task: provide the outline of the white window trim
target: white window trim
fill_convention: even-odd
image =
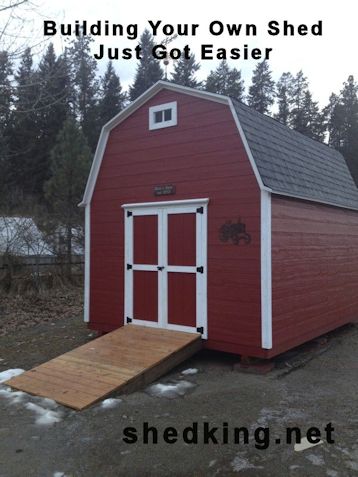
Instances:
[[[177,125],[177,101],[162,104],[150,107],[149,110],[149,129],[152,130],[175,126]],[[172,119],[168,121],[164,121],[157,123],[154,120],[155,113],[159,111],[163,111],[171,108],[172,114]]]

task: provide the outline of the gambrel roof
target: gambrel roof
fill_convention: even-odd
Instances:
[[[344,158],[339,152],[323,143],[314,140],[289,128],[271,117],[259,113],[253,109],[233,99],[235,109],[264,185],[270,188],[274,192],[332,204],[350,208],[358,209],[358,189],[354,182]]]
[[[353,180],[343,156],[337,151],[326,145],[311,139],[296,131],[232,98],[186,87],[160,80],[111,120],[103,127],[93,162],[81,207],[90,203],[102,159],[110,131],[161,90],[166,89],[171,91],[194,96],[228,105],[233,116],[260,188],[272,193],[313,201],[346,208],[358,210],[358,189]]]

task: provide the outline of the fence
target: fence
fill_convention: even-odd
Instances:
[[[29,267],[40,269],[44,267],[55,266],[53,267],[68,265],[67,256],[60,257],[51,255],[45,255],[19,256],[15,256],[11,255],[11,266],[19,269]],[[74,266],[84,266],[84,255],[72,255],[71,260],[71,264]],[[8,256],[0,255],[0,270],[8,269],[10,265]]]
[[[10,291],[11,290],[20,291],[28,289],[52,288],[64,283],[70,278],[73,283],[82,283],[84,268],[84,259],[83,255],[73,255],[69,264],[68,257],[46,256],[0,256],[0,290]]]

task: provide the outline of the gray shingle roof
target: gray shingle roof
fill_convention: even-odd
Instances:
[[[234,106],[264,185],[276,192],[354,209],[358,209],[358,189],[353,180],[343,156],[336,150],[291,129],[271,118],[260,113],[233,99]]]

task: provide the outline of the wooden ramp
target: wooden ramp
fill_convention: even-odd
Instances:
[[[201,335],[140,326],[130,324],[94,340],[9,380],[5,384],[22,391],[32,394],[53,399],[59,403],[77,410],[81,410],[115,391],[131,392],[148,384],[162,375],[198,351],[201,347]]]

